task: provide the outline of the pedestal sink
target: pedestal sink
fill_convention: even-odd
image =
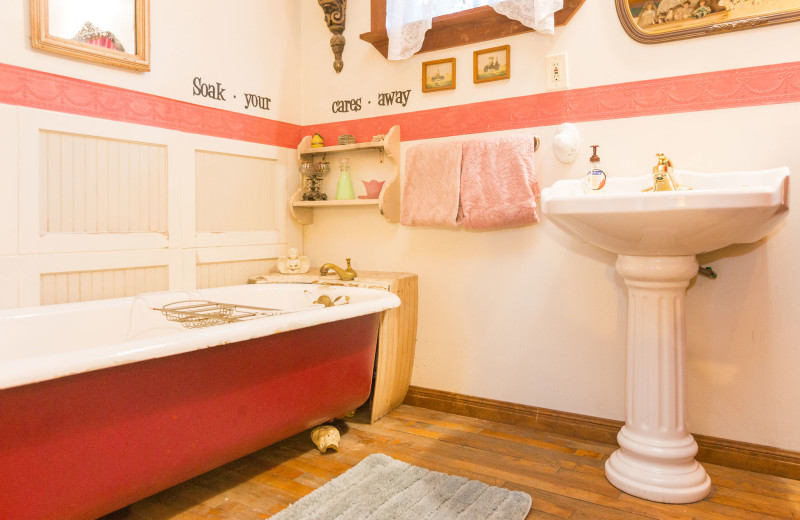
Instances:
[[[543,212],[555,225],[580,240],[618,254],[616,268],[628,287],[627,366],[626,373],[626,422],[618,435],[619,447],[606,462],[606,476],[611,483],[624,492],[649,500],[668,503],[689,503],[703,499],[710,492],[710,480],[703,467],[696,462],[697,445],[687,428],[685,361],[685,290],[699,269],[695,254],[716,250],[731,244],[756,242],[771,232],[788,212],[789,172],[785,167],[772,170],[708,174],[677,170],[673,174],[680,185],[694,189],[666,192],[641,192],[653,184],[653,176],[609,179],[605,193],[584,194],[579,180],[562,180],[543,190],[541,198]]]

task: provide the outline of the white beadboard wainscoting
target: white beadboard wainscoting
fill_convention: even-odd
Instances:
[[[22,107],[0,105],[0,138],[7,137],[0,145],[0,180],[9,188],[0,194],[0,281],[5,289],[0,296],[0,308],[6,308],[127,296],[144,292],[212,287],[246,282],[249,276],[270,271],[276,258],[285,253],[289,243],[300,245],[300,230],[287,222],[287,164],[294,159],[290,149]]]

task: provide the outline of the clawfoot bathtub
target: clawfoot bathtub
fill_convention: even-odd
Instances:
[[[21,309],[0,312],[0,517],[17,520],[91,520],[308,428],[349,412],[364,403],[369,396],[380,311],[400,305],[397,296],[380,290],[294,284],[240,286],[187,292],[155,293],[129,298]],[[293,312],[201,328],[187,329],[155,310],[175,301],[197,299]],[[326,308],[312,302],[324,293],[332,299],[349,295],[349,303]]]

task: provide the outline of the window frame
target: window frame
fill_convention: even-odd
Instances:
[[[465,45],[534,31],[518,22],[498,13],[488,5],[456,13],[435,17],[432,22],[432,28],[426,33],[423,45],[418,53],[422,53]],[[371,31],[360,35],[361,39],[373,45],[385,58],[388,54],[388,35],[385,27],[386,13],[386,0],[370,0],[371,10]],[[586,0],[564,0],[564,7],[555,13],[555,26],[565,25]]]

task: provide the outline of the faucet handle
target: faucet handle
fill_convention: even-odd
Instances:
[[[673,165],[671,160],[662,153],[657,154],[658,163],[653,168],[653,174],[662,173],[671,173],[673,169]]]
[[[345,273],[347,273],[347,278],[341,278],[343,279],[352,280],[357,276],[357,272],[351,267],[351,258],[346,258],[346,266]]]

